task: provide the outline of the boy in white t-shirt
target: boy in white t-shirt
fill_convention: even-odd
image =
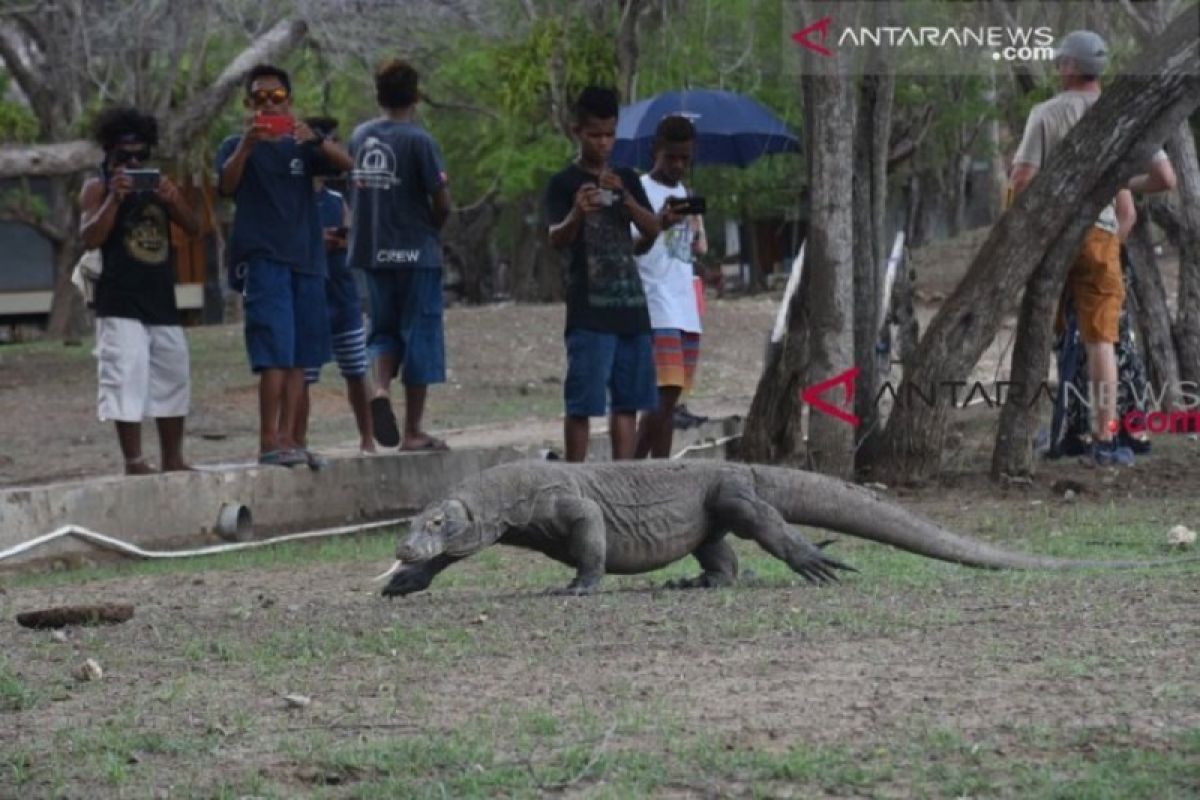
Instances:
[[[652,171],[640,179],[652,208],[659,216],[662,232],[648,249],[637,259],[653,330],[653,347],[659,401],[656,409],[642,414],[639,426],[636,457],[668,458],[671,450],[674,412],[682,394],[691,388],[698,360],[701,326],[693,279],[693,258],[706,254],[707,246],[702,218],[697,214],[687,214],[678,204],[690,195],[682,180],[692,162],[696,133],[691,121],[683,116],[667,116],[661,121],[656,129],[654,149],[655,162]]]

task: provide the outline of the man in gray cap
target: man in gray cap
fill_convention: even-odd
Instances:
[[[1118,339],[1120,314],[1125,294],[1120,265],[1120,235],[1128,231],[1136,213],[1127,189],[1141,193],[1167,191],[1175,186],[1175,175],[1164,151],[1157,151],[1145,172],[1132,178],[1109,205],[1105,206],[1086,236],[1068,274],[1066,294],[1074,304],[1085,349],[1093,399],[1097,399],[1094,417],[1096,425],[1091,458],[1096,465],[1132,465],[1133,451],[1117,444],[1116,432],[1117,367],[1114,344]],[[1055,63],[1063,91],[1032,109],[1015,157],[1010,181],[1014,195],[1024,189],[1044,165],[1052,152],[1100,95],[1099,77],[1107,66],[1108,50],[1103,38],[1091,31],[1077,30],[1064,37],[1057,48]],[[1059,328],[1064,320],[1060,311]]]

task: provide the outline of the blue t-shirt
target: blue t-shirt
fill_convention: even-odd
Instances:
[[[332,172],[331,167],[316,148],[299,144],[292,137],[285,137],[276,142],[258,142],[250,153],[234,197],[236,208],[230,242],[229,256],[235,268],[254,259],[266,259],[290,265],[295,271],[308,274],[324,274],[325,262],[312,177]],[[233,135],[224,140],[219,147],[215,162],[218,181],[224,164],[238,145],[241,135]]]
[[[430,134],[418,124],[385,119],[372,120],[357,126],[347,146],[355,165],[349,181],[353,214],[350,247],[350,263],[353,268],[368,269],[420,268],[438,269],[443,265],[440,235],[433,218],[432,196],[446,186],[447,180],[441,152]]]
[[[344,225],[344,200],[341,194],[326,187],[322,187],[317,193],[317,200],[319,224],[321,229],[339,228]],[[347,248],[339,248],[332,250],[325,249],[321,240],[327,266],[326,274],[329,279],[333,279],[339,274],[347,270]]]

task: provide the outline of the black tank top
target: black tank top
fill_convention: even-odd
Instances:
[[[174,294],[175,275],[174,255],[170,240],[169,214],[165,204],[152,194],[135,193],[127,196],[120,206],[110,235],[101,247],[103,266],[95,291],[95,311],[97,317],[116,317],[136,319],[148,325],[179,325],[180,321]]]

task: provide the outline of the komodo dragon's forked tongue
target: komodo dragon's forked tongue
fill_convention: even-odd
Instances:
[[[1089,568],[1135,568],[1181,564],[1200,560],[1200,556],[1139,561],[1078,560],[1039,556],[1009,551],[953,533],[914,513],[884,500],[868,489],[815,473],[755,465],[751,467],[756,493],[779,512],[789,523],[826,529],[890,545],[915,554],[963,565],[982,568],[1047,570]]]

